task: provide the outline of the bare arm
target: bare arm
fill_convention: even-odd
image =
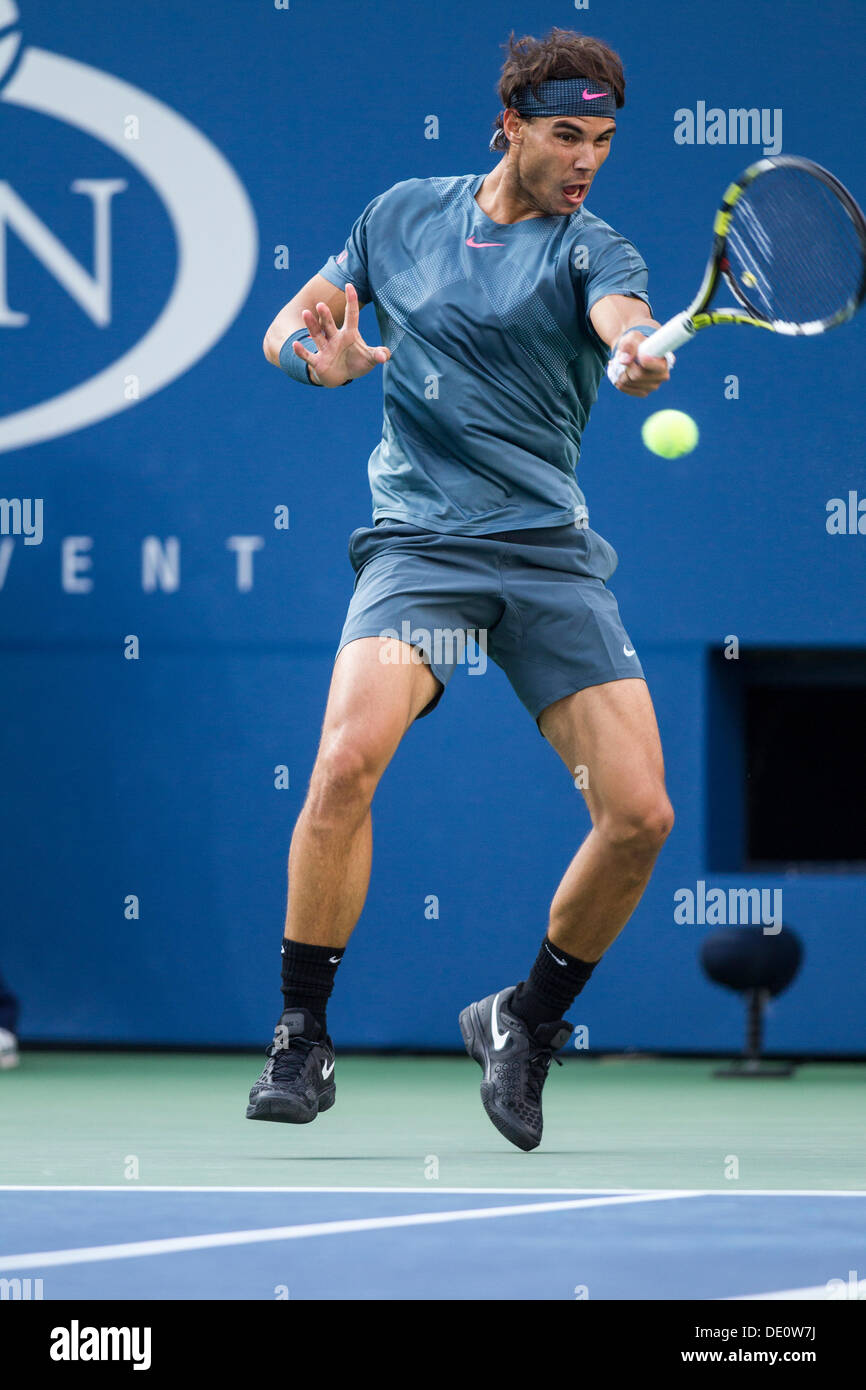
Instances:
[[[638,333],[626,333],[627,329],[640,325],[654,329],[660,326],[652,317],[642,301],[632,296],[606,295],[597,301],[590,311],[589,317],[596,332],[610,347],[624,334],[618,348],[618,359],[628,364],[616,388],[629,396],[644,398],[670,377],[666,358],[648,358],[645,363],[638,362],[637,351],[645,335]]]
[[[346,299],[344,291],[317,274],[302,287],[296,294],[279,312],[267,330],[263,344],[263,350],[266,358],[273,365],[279,365],[279,353],[283,344],[292,333],[305,327],[302,313],[304,309],[314,310],[320,301],[327,305],[338,327],[342,325],[345,313]]]
[[[349,283],[344,291],[317,274],[285,305],[268,328],[263,344],[263,351],[268,361],[278,367],[280,350],[290,335],[301,329],[307,329],[318,351],[312,354],[298,343],[293,344],[295,355],[302,358],[313,381],[324,386],[338,386],[367,373],[390,357],[390,349],[366,345],[358,329],[358,318],[361,307],[355,288]]]

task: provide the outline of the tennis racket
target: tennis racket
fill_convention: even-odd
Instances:
[[[824,168],[805,158],[781,155],[760,159],[727,188],[715,218],[713,245],[700,288],[691,305],[645,339],[638,348],[638,360],[667,354],[689,342],[701,330],[715,324],[745,324],[785,335],[818,335],[852,318],[866,297],[866,218],[849,191]],[[708,308],[723,280],[739,306]],[[626,367],[613,358],[606,369],[614,385]]]

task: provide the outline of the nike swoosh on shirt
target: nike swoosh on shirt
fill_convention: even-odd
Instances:
[[[589,101],[602,97],[610,95],[604,92],[589,94],[585,87],[582,94],[583,99]]]
[[[631,657],[635,655],[635,649],[631,648],[624,644],[623,649],[624,654],[628,657]]]
[[[504,1033],[500,1031],[498,1024],[497,1010],[501,994],[498,994],[494,1000],[491,1012],[491,1028],[493,1036],[494,1050],[501,1050],[504,1046],[510,1034],[510,1030],[506,1030]]]
[[[322,1068],[322,1079],[328,1079],[334,1070],[335,1062],[333,1059],[330,1063],[323,1063]]]
[[[471,236],[466,239],[466,245],[475,249],[478,249],[483,247],[504,246],[504,243],[478,242],[474,240],[474,236]]]

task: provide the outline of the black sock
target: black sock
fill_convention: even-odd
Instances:
[[[518,985],[506,1009],[527,1023],[533,1033],[539,1024],[562,1019],[594,970],[596,962],[588,963],[570,955],[545,937],[536,960],[526,981]]]
[[[281,989],[284,999],[284,1010],[299,1008],[307,1009],[321,1026],[323,1035],[327,1033],[326,1011],[327,1003],[333,989],[336,971],[344,952],[344,947],[327,947],[292,941],[284,938],[282,945],[282,982]]]

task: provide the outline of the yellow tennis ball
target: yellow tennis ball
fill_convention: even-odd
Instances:
[[[641,431],[643,443],[650,451],[659,456],[670,459],[690,453],[696,447],[699,437],[698,427],[690,416],[678,410],[666,409],[654,413],[645,420]]]

